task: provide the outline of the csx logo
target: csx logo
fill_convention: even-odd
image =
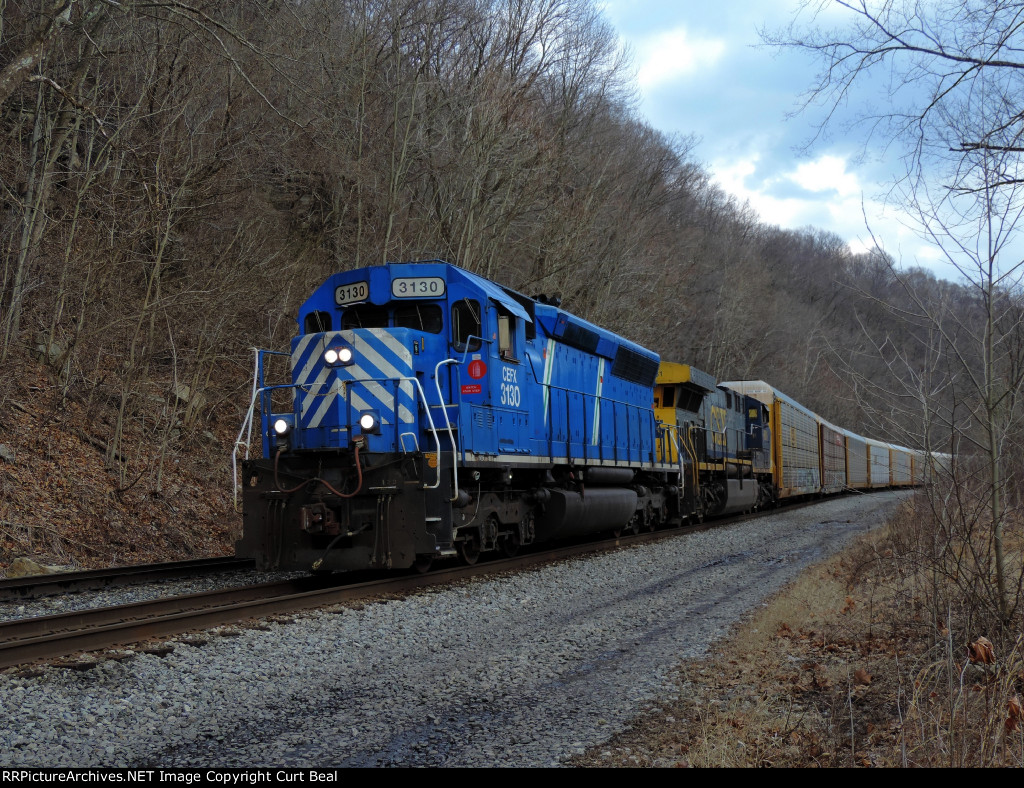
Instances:
[[[726,445],[726,438],[725,433],[727,422],[728,410],[717,406],[711,406],[710,413],[711,428],[714,445],[722,446]]]

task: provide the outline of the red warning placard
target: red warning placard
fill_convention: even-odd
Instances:
[[[485,376],[487,371],[487,364],[481,360],[477,359],[471,362],[468,366],[468,373],[470,377],[475,380],[479,380]]]

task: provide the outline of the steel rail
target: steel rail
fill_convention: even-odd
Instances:
[[[162,563],[135,565],[123,567],[28,576],[0,580],[0,602],[78,591],[120,586],[162,579],[192,576],[253,568],[254,562],[250,559],[241,559],[233,557],[219,557]]]
[[[352,581],[354,574],[365,577],[365,573],[304,577],[285,582],[262,584],[147,601],[133,604],[16,620],[0,623],[0,668],[97,650],[285,613],[291,613],[393,593],[406,593],[430,586],[508,571],[513,571],[596,552],[682,535],[686,530],[674,529],[566,547],[468,566],[445,568],[424,574],[392,575],[382,579]]]
[[[765,511],[694,524],[551,549],[477,564],[438,569],[424,574],[389,575],[383,578],[364,579],[379,574],[365,571],[300,577],[293,580],[218,590],[110,607],[89,609],[62,614],[0,622],[0,668],[114,647],[287,613],[292,613],[390,594],[411,592],[422,588],[535,567],[563,560],[677,537],[771,514]]]

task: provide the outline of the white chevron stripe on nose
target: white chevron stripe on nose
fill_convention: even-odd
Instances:
[[[393,390],[387,386],[386,379],[409,378],[413,373],[411,352],[386,329],[350,330],[307,335],[298,341],[292,354],[293,379],[298,387],[296,396],[300,398],[300,417],[305,427],[320,427],[339,397],[347,396],[353,407],[359,410],[378,409],[384,423],[415,423],[415,415],[404,402],[397,402]],[[323,359],[323,352],[333,344],[342,343],[352,346],[356,362],[347,366],[329,367]],[[410,382],[402,381],[397,389],[408,402],[414,401],[414,389]],[[369,342],[368,333],[383,349]],[[365,392],[361,397],[354,392],[359,387]],[[333,373],[334,380],[328,385]]]

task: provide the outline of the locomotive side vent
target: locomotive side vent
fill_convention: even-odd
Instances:
[[[658,374],[658,360],[646,356],[624,347],[620,346],[617,350],[611,371],[612,374],[627,381],[646,386],[653,386]]]
[[[585,351],[592,354],[596,351],[600,338],[596,332],[579,325],[568,321],[560,340],[569,345]]]

